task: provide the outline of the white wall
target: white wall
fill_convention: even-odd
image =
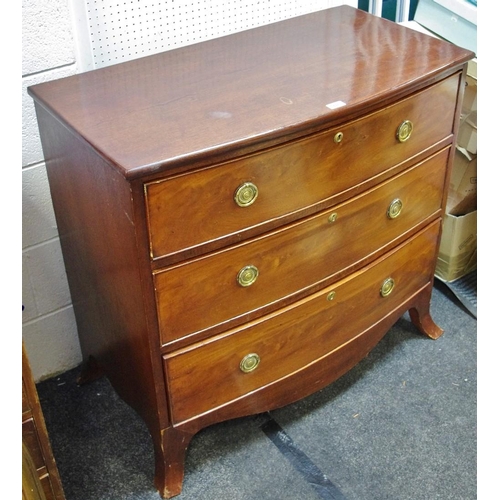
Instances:
[[[109,10],[112,5],[123,4],[125,12],[149,2],[138,4],[136,0],[22,0],[22,225],[22,262],[23,338],[36,382],[73,368],[82,361],[75,322],[50,195],[32,100],[25,90],[30,85],[71,75],[103,64],[92,60],[95,27],[90,31],[87,13],[92,12],[92,23],[106,21],[98,27],[104,30],[109,22]],[[283,0],[279,3],[248,0],[242,2],[247,20],[243,24],[242,11],[238,11],[239,0],[202,2],[158,0],[149,4],[163,7],[162,15],[166,21],[175,20],[178,32],[169,40],[166,34],[167,49],[209,38],[288,17],[345,3],[357,6],[357,0],[319,0],[303,1]],[[193,23],[204,24],[204,33],[193,38],[193,30],[183,29],[182,23]],[[158,27],[150,24],[142,26],[148,28],[152,36],[158,33]],[[120,27],[120,19],[114,17],[113,22]]]
[[[35,382],[74,367],[80,363],[81,357],[74,316],[61,254],[60,244],[51,201],[32,99],[28,95],[26,90],[28,86],[45,81],[71,75],[77,72],[71,17],[67,0],[23,0],[22,5],[22,250],[22,279],[23,323],[22,334],[31,365]]]

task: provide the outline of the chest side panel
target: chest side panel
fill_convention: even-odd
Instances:
[[[84,361],[91,356],[101,364],[121,397],[144,413],[148,422],[153,423],[151,408],[160,413],[164,395],[157,401],[155,382],[161,387],[162,379],[154,380],[154,357],[150,349],[158,343],[150,338],[152,334],[148,329],[146,303],[144,297],[143,279],[147,280],[151,274],[141,267],[140,245],[136,237],[136,225],[142,224],[135,216],[130,183],[104,161],[79,138],[75,136],[42,108],[36,107],[52,197]],[[142,254],[147,255],[145,247]]]

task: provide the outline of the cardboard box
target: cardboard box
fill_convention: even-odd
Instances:
[[[450,282],[460,278],[477,268],[477,57],[468,63],[467,68],[466,83],[461,113],[461,124],[459,128],[454,163],[452,171],[446,211],[443,222],[443,229],[435,276],[443,281]],[[411,28],[449,41],[477,53],[477,7],[471,3],[460,0],[419,0],[413,21],[401,23]]]
[[[477,154],[477,111],[473,111],[466,115],[461,117],[457,141],[457,146],[463,148],[469,152],[473,154]]]
[[[477,268],[477,210],[464,215],[458,215],[446,214],[443,223],[443,231],[442,236],[435,273],[436,277],[446,282],[451,282],[462,277]]]
[[[467,67],[467,75],[468,75],[473,78],[477,81],[477,57],[468,62]]]
[[[455,151],[455,155],[452,169],[446,209],[447,213],[458,215],[465,214],[477,209],[477,155],[472,154],[463,148],[457,147]]]
[[[443,221],[443,229],[435,273],[436,277],[446,282],[451,282],[462,277],[477,268],[477,156],[470,153],[465,149],[456,147],[455,157],[451,175],[446,212]]]

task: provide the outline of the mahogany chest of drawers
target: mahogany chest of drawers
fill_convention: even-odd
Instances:
[[[84,357],[90,361],[84,375],[91,376],[95,366],[102,368],[119,394],[144,417],[153,438],[156,461],[155,483],[161,495],[168,498],[181,492],[185,453],[192,436],[203,427],[223,420],[273,409],[298,400],[334,381],[362,359],[406,310],[423,333],[435,339],[442,333],[428,313],[464,80],[464,68],[473,53],[345,5],[213,40],[32,87],[28,90],[34,98],[55,212]]]

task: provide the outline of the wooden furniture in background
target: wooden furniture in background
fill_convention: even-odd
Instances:
[[[464,66],[473,53],[355,9],[343,6],[29,88],[35,104],[62,248],[84,357],[98,362],[121,397],[142,415],[152,434],[156,458],[156,484],[162,496],[171,497],[181,492],[185,453],[192,436],[203,427],[227,419],[274,409],[304,397],[335,380],[364,358],[406,310],[423,333],[435,339],[443,332],[430,318],[429,308],[451,160],[464,84]]]
[[[23,343],[22,352],[22,414],[23,482],[23,499],[32,500],[64,500],[65,498],[59,474],[52,450],[43,414],[28,358]]]

